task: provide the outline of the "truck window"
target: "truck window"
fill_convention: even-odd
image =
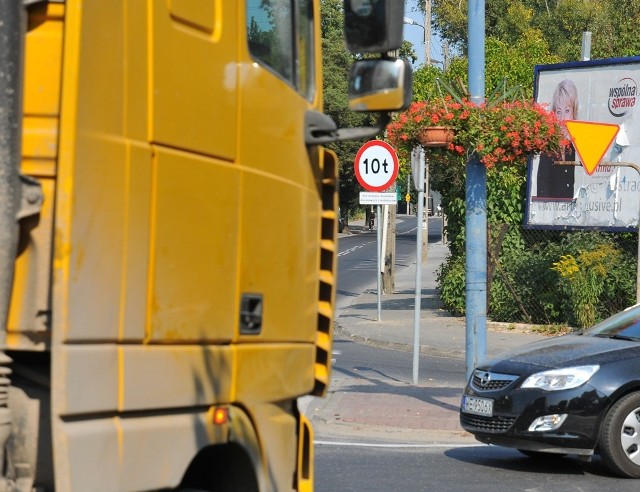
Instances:
[[[247,28],[250,53],[257,62],[267,67],[283,78],[305,97],[310,100],[313,98],[315,89],[314,79],[313,22],[313,2],[309,0],[274,0],[267,2],[260,0],[247,0]]]

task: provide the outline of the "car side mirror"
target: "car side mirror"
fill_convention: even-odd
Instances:
[[[344,0],[345,30],[345,38],[348,50],[353,53],[380,53],[400,49],[402,44],[403,30],[404,2],[397,0]]]
[[[396,111],[404,109],[411,103],[412,91],[412,73],[408,61],[399,59],[395,60],[381,59],[383,60],[361,60],[354,63],[350,72],[348,93],[349,109],[362,112],[379,111]]]

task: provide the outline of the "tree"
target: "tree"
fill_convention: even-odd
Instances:
[[[558,232],[538,236],[522,228],[526,168],[524,164],[507,169],[491,169],[487,176],[488,274],[489,314],[493,320],[562,323],[578,321],[586,303],[590,306],[588,323],[619,311],[621,307],[634,301],[635,283],[626,272],[635,271],[635,255],[626,254],[624,234],[615,236],[596,231],[586,233]],[[640,50],[640,39],[636,33],[640,12],[640,0],[492,0],[486,7],[485,70],[486,98],[495,86],[520,84],[531,97],[534,65],[578,60],[580,54],[582,31],[592,31],[591,59],[636,55]],[[441,298],[450,311],[464,313],[464,267],[465,241],[464,160],[452,158],[443,165],[430,167],[432,187],[443,194],[443,206],[448,216],[448,234],[451,254],[438,275]],[[467,50],[467,2],[456,0],[433,0],[433,28],[462,54]],[[597,279],[598,304],[580,278],[560,278],[564,270],[551,268],[561,264],[561,258],[575,258],[578,263],[592,261],[594,257],[612,259],[603,271],[609,272],[606,277]],[[468,63],[465,56],[458,56],[441,76],[451,84],[466,84]],[[414,92],[424,98],[440,97],[434,87],[434,71],[416,76]],[[601,254],[598,244],[611,244],[620,254]],[[592,288],[596,280],[588,278]]]
[[[332,118],[339,128],[366,126],[373,126],[376,122],[376,116],[352,111],[348,109],[348,82],[350,66],[360,57],[348,52],[344,39],[344,18],[341,0],[321,0],[321,27],[323,58],[324,112]],[[368,139],[335,142],[327,146],[338,154],[340,165],[339,197],[341,210],[344,217],[348,218],[351,212],[359,208],[359,194],[361,188],[354,174],[353,163],[358,150]],[[415,62],[417,57],[410,43],[405,41],[399,51],[399,56]]]
[[[372,120],[369,115],[350,111],[348,107],[348,76],[350,68],[356,57],[348,52],[344,39],[344,34],[342,2],[338,0],[321,0],[321,27],[323,60],[324,112],[330,116],[339,127],[352,127],[369,125]],[[348,219],[350,213],[358,206],[359,192],[359,186],[353,170],[353,162],[358,149],[365,141],[346,141],[336,142],[328,146],[338,154],[340,165],[339,200],[343,216]]]
[[[626,56],[639,53],[640,47],[640,40],[637,35],[637,25],[640,18],[640,0],[493,0],[486,3],[485,27],[487,35],[510,44],[517,43],[520,39],[533,36],[545,40],[551,53],[555,54],[561,61],[570,61],[580,59],[582,31],[592,31],[592,58],[604,58]],[[433,0],[432,12],[434,29],[453,46],[464,52],[467,46],[467,2],[458,0]]]

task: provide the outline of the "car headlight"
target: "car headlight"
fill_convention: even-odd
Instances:
[[[521,386],[523,388],[535,388],[550,391],[571,389],[580,386],[585,383],[597,372],[600,367],[599,365],[588,365],[550,370],[534,374],[528,377]]]

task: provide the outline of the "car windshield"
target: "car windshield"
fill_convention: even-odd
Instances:
[[[640,303],[627,309],[607,319],[584,331],[582,335],[591,336],[613,338],[623,339],[635,341],[640,341]]]

